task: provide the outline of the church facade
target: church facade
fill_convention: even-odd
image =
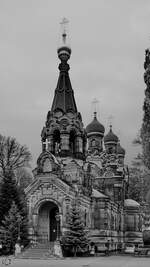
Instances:
[[[114,134],[111,125],[107,134],[104,136],[105,128],[98,120],[96,112],[94,112],[93,120],[85,129],[82,121],[82,117],[77,107],[69,75],[69,66],[68,61],[71,55],[71,51],[70,47],[66,45],[66,33],[63,33],[63,45],[57,50],[60,61],[59,68],[59,77],[55,91],[51,109],[47,114],[46,121],[41,133],[42,151],[37,161],[37,166],[33,172],[34,179],[25,190],[27,198],[29,221],[29,239],[41,242],[49,242],[54,241],[62,236],[67,229],[70,208],[75,200],[80,208],[84,225],[88,232],[88,236],[91,241],[98,245],[109,243],[110,249],[116,249],[126,243],[142,243],[142,226],[141,207],[136,201],[127,198],[129,175],[128,168],[124,163],[125,151],[121,146],[118,137]]]

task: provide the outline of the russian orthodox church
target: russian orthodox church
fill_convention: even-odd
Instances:
[[[59,69],[59,76],[51,108],[47,114],[46,121],[41,133],[42,151],[37,161],[37,166],[34,170],[34,179],[26,189],[29,217],[29,237],[31,240],[35,239],[39,242],[55,241],[59,237],[63,235],[67,229],[69,216],[69,212],[73,202],[77,201],[81,211],[84,224],[88,232],[89,239],[97,245],[109,243],[110,249],[116,249],[126,243],[142,243],[142,232],[141,209],[139,203],[131,199],[127,199],[129,175],[128,168],[124,163],[125,155],[125,150],[121,147],[119,139],[114,133],[111,125],[107,134],[105,136],[105,127],[99,122],[96,111],[94,114],[93,121],[84,128],[82,117],[77,107],[69,75],[69,71],[70,67],[68,61],[71,55],[71,50],[66,41],[66,32],[64,31],[62,35],[62,44],[57,51],[60,60]]]

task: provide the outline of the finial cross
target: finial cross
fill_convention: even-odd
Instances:
[[[111,127],[112,125],[112,123],[114,118],[111,114],[108,118],[108,122]]]
[[[61,20],[63,21],[59,23],[62,25],[64,32],[66,31],[66,26],[69,22],[69,19],[68,21],[65,17]]]
[[[69,23],[69,19],[68,21],[65,17],[62,19],[62,23],[61,21],[60,23],[62,27],[62,36],[64,44],[66,43],[66,36],[67,36],[66,32],[67,24]]]
[[[50,142],[47,138],[43,143],[44,146],[45,144],[45,149],[48,150],[48,145],[49,147]]]
[[[92,102],[94,110],[94,112],[97,112],[97,110],[99,102],[95,97]]]

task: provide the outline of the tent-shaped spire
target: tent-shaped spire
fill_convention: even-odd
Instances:
[[[71,49],[70,48],[66,43],[66,38],[67,36],[65,28],[64,29],[62,35],[62,43],[61,47],[57,49],[58,56],[61,61],[61,62],[59,65],[59,69],[60,71],[56,89],[55,88],[55,93],[52,105],[51,111],[54,112],[58,110],[60,110],[64,113],[70,112],[77,113],[77,109],[73,91],[71,83],[69,76],[69,70],[70,68],[68,63],[67,62],[70,57],[71,53]],[[64,20],[64,25],[66,22],[66,20]]]

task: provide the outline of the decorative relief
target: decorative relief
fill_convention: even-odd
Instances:
[[[47,158],[46,158],[43,164],[43,172],[48,172],[52,171],[52,165],[49,159]]]
[[[111,170],[107,170],[104,174],[103,176],[106,178],[111,178],[115,175],[114,174]]]
[[[59,172],[60,168],[59,162],[57,160],[53,154],[48,151],[43,151],[45,152],[42,152],[37,161],[37,172],[40,173],[53,172],[51,171],[55,172]]]
[[[43,196],[48,196],[52,197],[52,198],[57,200],[62,203],[64,197],[64,193],[61,191],[60,191],[58,187],[54,185],[49,183],[48,185],[48,183],[42,186],[39,186],[35,192],[33,196],[32,194],[32,206],[34,206],[36,202],[43,198]]]
[[[60,123],[64,130],[65,129],[66,129],[69,124],[68,120],[64,118],[64,119],[61,120]]]

